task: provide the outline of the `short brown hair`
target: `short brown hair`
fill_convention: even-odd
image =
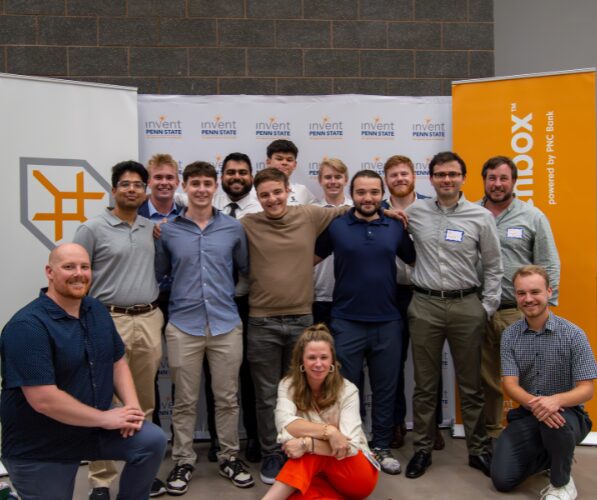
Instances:
[[[268,167],[260,171],[255,175],[254,180],[254,188],[257,189],[260,184],[269,181],[283,182],[284,186],[288,188],[288,178],[285,173],[277,169],[272,167]]]
[[[322,171],[323,167],[329,167],[336,171],[344,176],[347,181],[348,179],[348,169],[342,160],[335,158],[330,158],[328,159],[323,159],[319,166],[318,179],[321,182]]]
[[[196,161],[186,166],[183,172],[183,181],[186,183],[190,177],[208,177],[214,179],[217,183],[217,173],[215,167],[211,164],[207,162],[201,161]]]
[[[172,167],[176,172],[178,176],[178,168],[179,168],[178,164],[170,154],[165,154],[159,153],[152,156],[148,162],[147,169],[150,175],[152,174],[152,169],[160,165],[168,165]]]
[[[533,275],[538,275],[543,277],[545,281],[546,288],[550,288],[550,282],[549,277],[546,271],[542,266],[534,265],[526,265],[519,268],[514,274],[512,278],[513,285],[515,281],[518,277],[523,277]]]
[[[387,171],[391,168],[397,165],[404,164],[408,166],[413,174],[414,176],[414,165],[411,159],[405,156],[399,155],[393,155],[387,159],[384,165],[384,175],[387,175]]]

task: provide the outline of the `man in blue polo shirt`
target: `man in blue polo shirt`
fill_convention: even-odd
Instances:
[[[0,337],[0,347],[2,366],[2,388],[0,412],[2,427],[2,460],[18,493],[23,500],[42,498],[65,500],[72,498],[76,473],[81,460],[124,460],[126,464],[121,476],[119,499],[137,500],[148,497],[151,485],[163,457],[166,445],[165,435],[158,427],[144,420],[129,368],[124,357],[124,345],[107,310],[98,300],[86,296],[91,282],[91,263],[86,250],[78,244],[65,244],[52,251],[45,271],[49,287],[35,300],[19,311],[7,324]],[[124,406],[110,408],[115,392]]]
[[[349,212],[333,221],[319,238],[316,247],[316,255],[323,259],[333,252],[335,283],[330,325],[334,335],[336,348],[344,376],[355,384],[359,383],[364,361],[366,357],[373,396],[372,421],[373,438],[372,447],[384,472],[397,475],[400,471],[400,465],[389,450],[394,428],[394,404],[399,375],[399,362],[401,355],[401,333],[402,323],[397,304],[396,255],[409,264],[413,264],[415,259],[414,247],[402,223],[384,216],[381,207],[384,190],[382,177],[370,170],[362,170],[353,177],[350,188],[354,206]]]

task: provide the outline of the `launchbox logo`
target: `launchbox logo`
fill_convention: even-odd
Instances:
[[[237,126],[235,120],[224,120],[222,116],[218,114],[212,119],[214,120],[201,121],[201,137],[207,139],[216,139],[218,138],[233,139],[237,137]]]
[[[89,218],[102,212],[110,199],[111,187],[103,178],[86,160],[78,159],[20,157],[21,222],[30,232],[50,250],[58,244],[73,240],[74,234],[78,226]]]
[[[157,120],[148,120],[144,122],[145,136],[149,138],[167,138],[180,137],[183,135],[182,128],[182,124],[181,120],[175,120],[169,119],[164,115],[160,115]]]

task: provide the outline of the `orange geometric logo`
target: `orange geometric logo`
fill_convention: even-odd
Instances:
[[[63,223],[66,221],[78,221],[82,223],[86,221],[85,210],[85,200],[97,200],[101,199],[105,196],[105,192],[85,192],[84,185],[84,171],[76,173],[76,186],[75,191],[61,191],[54,185],[38,170],[33,170],[32,175],[36,179],[50,192],[54,199],[54,213],[48,213],[39,212],[32,216],[32,220],[37,221],[54,221],[54,229],[55,241],[60,241],[63,237]],[[63,204],[64,200],[76,200],[76,211],[73,213],[65,213]]]

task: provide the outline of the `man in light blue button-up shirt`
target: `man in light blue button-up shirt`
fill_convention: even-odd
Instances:
[[[181,495],[187,491],[197,457],[193,449],[193,440],[196,421],[196,408],[199,394],[203,357],[207,355],[212,375],[212,388],[214,393],[216,426],[221,448],[218,457],[220,472],[237,486],[246,487],[253,485],[253,479],[237,456],[239,451],[238,423],[239,419],[238,390],[238,377],[242,356],[242,326],[234,299],[235,291],[234,269],[245,275],[248,271],[248,251],[244,230],[238,221],[213,208],[212,200],[217,188],[216,168],[206,162],[195,162],[185,167],[183,174],[183,187],[188,197],[188,207],[169,223],[163,225],[160,239],[156,243],[156,271],[158,279],[165,275],[171,275],[172,281],[169,309],[169,322],[166,328],[169,366],[176,389],[172,419],[174,437],[173,441],[172,458],[175,465],[168,478],[166,488],[170,494]]]

